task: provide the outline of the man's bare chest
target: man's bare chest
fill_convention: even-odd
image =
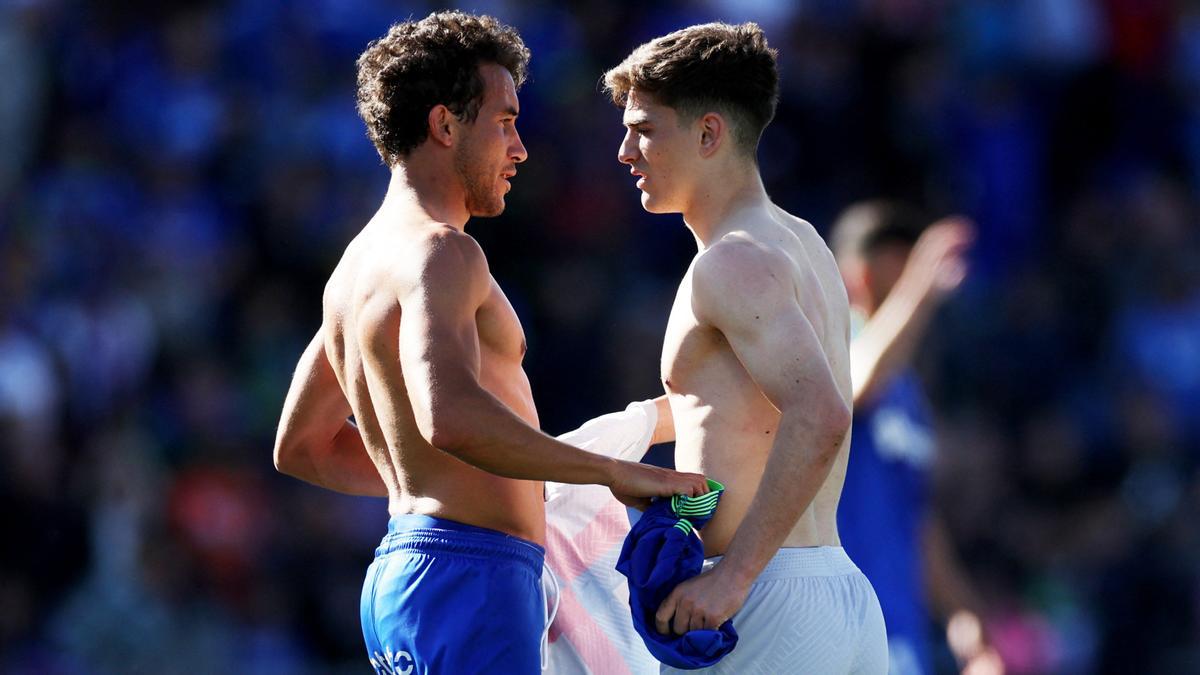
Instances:
[[[724,359],[732,357],[728,343],[720,331],[699,319],[692,309],[690,274],[681,284],[669,317],[664,342],[661,363],[661,372],[664,385],[671,393],[686,393],[704,378],[704,372]]]
[[[497,283],[493,279],[491,292],[486,300],[476,313],[476,323],[481,348],[506,359],[511,359],[518,363],[522,360],[527,348],[525,335],[515,311]]]

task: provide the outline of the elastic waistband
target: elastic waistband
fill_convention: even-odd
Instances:
[[[859,569],[848,556],[843,547],[822,546],[815,547],[781,548],[777,554],[771,559],[755,581],[759,582],[790,578],[832,576],[842,576],[860,573]],[[706,570],[720,560],[723,556],[715,556],[705,560],[704,566]]]
[[[542,575],[545,553],[543,546],[496,530],[423,515],[405,514],[392,517],[389,521],[388,532],[375,552],[377,558],[398,551],[408,551],[429,554],[454,555],[507,559],[528,565],[537,576]]]

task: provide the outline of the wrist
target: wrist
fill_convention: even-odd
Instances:
[[[741,563],[726,556],[712,570],[722,579],[722,583],[726,584],[741,591],[747,591],[758,575],[758,571],[753,570]]]
[[[597,461],[594,471],[594,479],[587,482],[596,484],[611,488],[618,480],[618,475],[620,470],[621,460],[596,455]]]

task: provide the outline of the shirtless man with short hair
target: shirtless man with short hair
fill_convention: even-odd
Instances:
[[[679,213],[697,240],[698,252],[682,280],[667,327],[661,370],[674,418],[677,467],[706,474],[727,487],[713,518],[701,534],[708,559],[703,574],[679,585],[663,603],[656,616],[659,633],[718,627],[731,616],[741,641],[711,672],[884,673],[888,664],[882,614],[873,588],[841,548],[835,516],[847,464],[851,415],[848,297],[831,252],[812,226],[774,205],[765,192],[754,156],[761,133],[773,116],[779,88],[775,56],[757,25],[708,24],[684,29],[644,44],[605,76],[605,86],[624,111],[625,134],[618,155],[636,177],[644,209],[654,213]]]
[[[392,176],[383,205],[348,247],[325,288],[323,325],[302,357],[284,406],[274,453],[280,471],[334,490],[387,497],[391,521],[364,585],[361,620],[370,657],[377,672],[538,672],[546,618],[540,586],[545,546],[544,481],[606,485],[623,500],[706,492],[704,477],[600,457],[542,434],[522,361],[526,345],[518,318],[488,269],[482,249],[464,230],[468,217],[500,214],[510,180],[527,155],[514,125],[520,110],[516,93],[525,76],[529,54],[516,31],[491,18],[446,11],[392,26],[386,36],[372,43],[358,60],[358,105],[370,136]]]

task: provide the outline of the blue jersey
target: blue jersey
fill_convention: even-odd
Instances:
[[[935,448],[928,412],[918,380],[910,370],[897,377],[873,402],[854,411],[851,446],[845,483],[838,510],[838,527],[843,546],[872,584],[880,600],[888,632],[893,671],[931,673],[927,637],[928,620],[921,569],[921,530],[928,506],[927,479]]]

